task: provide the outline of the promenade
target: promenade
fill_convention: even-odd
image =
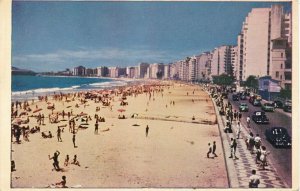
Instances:
[[[256,155],[251,153],[247,148],[245,141],[250,131],[245,124],[241,123],[241,128],[240,139],[236,139],[237,141],[237,148],[236,155],[238,159],[229,158],[231,150],[230,149],[230,138],[236,138],[236,129],[237,121],[234,119],[232,124],[233,132],[231,133],[225,133],[224,130],[226,118],[225,115],[218,115],[217,116],[219,126],[220,134],[222,138],[222,142],[227,169],[229,185],[230,188],[249,188],[249,179],[252,170],[256,170],[256,174],[261,177],[260,181],[259,188],[288,188],[287,184],[285,183],[283,178],[279,176],[272,162],[268,160],[268,165],[265,170],[260,169],[256,163],[255,159]],[[220,107],[217,106],[213,97],[212,99],[216,112],[219,112]],[[223,103],[228,104],[227,100]]]

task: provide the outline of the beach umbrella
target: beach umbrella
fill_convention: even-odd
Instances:
[[[123,112],[127,110],[123,109],[118,109],[117,111],[122,113]]]
[[[22,123],[22,119],[18,118],[17,118],[13,120],[12,123],[13,124],[18,125]]]
[[[80,116],[84,116],[89,114],[85,113],[82,112],[78,115]]]

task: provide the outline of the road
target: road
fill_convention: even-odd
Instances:
[[[270,119],[270,124],[266,125],[257,125],[252,119],[250,124],[250,128],[254,135],[259,134],[262,139],[262,145],[265,145],[268,151],[270,151],[270,156],[269,154],[268,159],[273,165],[276,169],[279,175],[285,180],[289,187],[293,186],[292,185],[292,149],[284,149],[274,148],[266,139],[264,133],[266,129],[274,126],[281,127],[285,127],[288,131],[292,138],[292,119],[290,114],[286,114],[280,109],[276,109],[281,111],[270,112],[266,112],[267,117]],[[228,94],[228,100],[232,105],[234,110],[238,111],[239,103],[244,102],[248,104],[249,110],[248,112],[243,112],[243,116],[241,121],[242,125],[246,127],[246,117],[249,115],[251,119],[251,116],[254,111],[261,111],[261,107],[255,107],[250,103],[246,100],[234,101],[232,99],[232,94]]]

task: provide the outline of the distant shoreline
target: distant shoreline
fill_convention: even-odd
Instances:
[[[83,84],[78,83],[78,84],[74,83],[73,85],[63,87],[59,86],[48,87],[42,86],[37,88],[37,87],[31,89],[16,91],[11,91],[11,99],[12,101],[21,100],[30,100],[34,99],[34,100],[38,99],[39,96],[52,95],[58,93],[65,93],[86,92],[95,90],[108,89],[113,89],[115,88],[128,86],[137,85],[141,83],[146,83],[155,81],[157,80],[149,79],[143,79],[121,78],[100,77],[74,76],[59,76],[43,75],[39,75],[41,76],[36,76],[36,78],[40,77],[59,78],[72,79],[70,78],[77,79],[101,79],[105,80],[102,82],[94,82],[96,81],[87,82]],[[105,81],[106,80],[110,80],[109,81]],[[51,79],[50,82],[48,83],[51,83]]]

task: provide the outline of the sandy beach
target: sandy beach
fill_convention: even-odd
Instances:
[[[34,187],[43,188],[61,180],[62,175],[66,175],[68,187],[94,188],[139,188],[143,187],[160,188],[228,188],[227,175],[220,137],[213,104],[207,94],[197,86],[167,82],[171,86],[161,86],[162,91],[154,91],[149,99],[149,92],[128,95],[124,101],[129,105],[120,106],[122,94],[108,93],[112,107],[103,105],[88,98],[83,105],[78,97],[68,102],[55,100],[49,97],[47,101],[29,102],[29,106],[32,110],[27,116],[42,114],[45,116],[44,125],[40,125],[40,132],[29,135],[29,141],[24,141],[21,135],[21,144],[17,144],[13,137],[11,158],[15,161],[16,169],[11,175],[11,184],[13,188],[29,188]],[[58,123],[50,123],[48,117],[52,111],[46,108],[53,103],[55,107],[52,113],[73,112],[71,118],[83,112],[92,118],[85,125],[79,116],[76,120],[76,148],[74,148],[72,140],[73,134],[69,132],[68,117],[63,120],[62,115],[58,115]],[[58,158],[61,171],[55,171],[52,166],[53,160],[49,160],[48,155],[52,156],[57,149],[60,153]],[[207,158],[208,144],[216,141],[218,157]],[[64,160],[68,153],[71,162],[76,153],[80,166],[69,164],[64,167]],[[94,133],[96,120],[93,115],[97,114],[105,118],[105,122],[99,122],[99,128],[98,135]],[[61,135],[62,142],[58,142],[56,135],[57,127],[66,125]],[[30,123],[19,125],[33,127],[39,125],[35,117],[29,117]],[[42,138],[41,132],[52,132],[54,138]],[[126,119],[118,119],[118,115],[125,115]],[[145,131],[147,124],[149,128],[148,138]],[[43,110],[33,113],[36,108]],[[81,124],[87,128],[77,128]],[[153,84],[152,89],[159,87]],[[100,111],[96,111],[96,107],[100,107]],[[79,107],[75,107],[77,103]]]

